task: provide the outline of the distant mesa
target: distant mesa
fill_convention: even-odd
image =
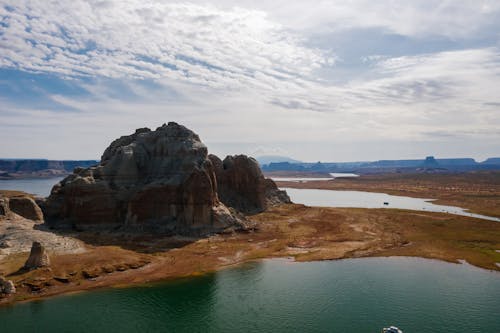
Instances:
[[[271,162],[267,164],[261,164],[263,172],[284,172],[342,173],[370,174],[377,173],[391,173],[395,172],[400,173],[439,172],[463,172],[485,170],[500,170],[500,158],[491,158],[479,163],[471,158],[450,158],[442,159],[429,156],[424,159],[398,160],[363,161],[357,162],[318,162],[314,163],[304,162],[297,162],[297,163],[285,161],[281,162]]]
[[[272,163],[281,163],[285,162],[290,163],[302,163],[301,161],[293,159],[289,157],[276,155],[263,155],[265,156],[260,156],[256,158],[256,159],[261,166],[266,165]]]
[[[182,125],[170,121],[153,131],[147,128],[138,129],[132,134],[118,138],[105,150],[98,165],[86,168],[78,168],[53,188],[43,207],[46,223],[55,228],[71,226],[80,229],[102,229],[141,230],[189,235],[204,235],[209,233],[253,228],[251,224],[242,213],[252,213],[261,212],[271,205],[290,201],[285,192],[278,189],[272,180],[264,178],[256,160],[243,155],[229,156],[222,161],[214,155],[208,156],[207,148],[196,134]]]
[[[54,177],[67,175],[73,171],[75,167],[88,167],[99,163],[95,160],[78,160],[74,161],[70,160],[57,160],[35,159],[0,159],[0,179],[32,178],[49,177]]]
[[[423,167],[428,168],[435,168],[439,167],[439,164],[434,157],[435,156],[427,156],[422,165]]]
[[[500,157],[495,157],[497,158],[489,158],[482,162],[481,164],[486,165],[496,165],[500,166]]]

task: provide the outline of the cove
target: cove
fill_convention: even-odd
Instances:
[[[1,332],[244,332],[380,332],[381,327],[393,324],[407,332],[460,333],[498,333],[500,329],[500,296],[500,274],[466,265],[445,263],[432,260],[401,257],[390,257],[299,263],[282,260],[266,260],[247,264],[199,277],[122,289],[110,289],[52,298],[0,308],[0,326]]]

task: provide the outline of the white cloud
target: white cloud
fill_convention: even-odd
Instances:
[[[292,30],[316,32],[327,32],[352,29],[373,28],[381,28],[391,33],[414,37],[435,36],[444,36],[454,38],[464,38],[473,36],[480,32],[484,34],[484,28],[492,29],[495,34],[494,26],[499,27],[498,16],[500,12],[500,3],[496,0],[463,0],[459,1],[447,0],[420,0],[416,1],[392,0],[358,0],[344,1],[340,0],[318,1],[307,3],[302,0],[277,0],[273,1],[259,0],[239,0],[238,5],[255,7],[271,13],[272,17],[285,26]],[[219,4],[223,3],[228,7],[234,6],[235,1],[218,0]],[[206,1],[198,1],[202,3]]]
[[[238,89],[244,86],[264,86],[272,89],[276,80],[306,77],[325,60],[319,51],[300,46],[300,40],[295,36],[284,32],[281,26],[269,20],[264,12],[237,8],[223,11],[213,6],[152,1],[73,1],[69,2],[49,1],[17,1],[8,1],[0,9],[4,25],[1,29],[0,44],[2,51],[0,66],[32,71],[65,74],[69,76],[101,76],[115,78],[159,79],[166,78],[223,89]]]
[[[312,33],[372,27],[418,38],[438,34],[466,39],[490,26],[500,6],[495,2],[433,2],[355,1],[349,2],[323,1],[311,6],[302,1],[251,2],[207,4],[159,1],[90,1],[76,0],[71,2],[2,0],[0,7],[0,67],[39,73],[47,73],[77,82],[89,95],[77,97],[58,93],[47,93],[46,97],[69,112],[36,106],[24,107],[6,99],[0,101],[0,140],[13,140],[21,128],[28,128],[49,143],[37,150],[43,155],[63,151],[72,154],[82,151],[98,157],[106,142],[137,127],[148,126],[153,127],[170,120],[182,122],[196,130],[208,142],[239,142],[250,153],[261,147],[271,152],[278,148],[300,159],[316,160],[323,156],[321,145],[332,141],[344,146],[353,142],[432,140],[455,137],[464,140],[500,139],[498,108],[500,97],[495,89],[500,84],[500,50],[495,46],[404,56],[359,55],[366,67],[361,74],[348,78],[340,85],[317,74],[326,69],[336,73],[335,55],[326,44],[320,49],[308,47],[306,42]],[[22,139],[13,148],[3,147],[0,155],[9,155],[31,149],[29,140]],[[318,147],[306,151],[298,142]],[[140,82],[154,82],[155,89],[148,88]],[[222,153],[238,153],[235,146]],[[109,83],[119,81],[121,86],[117,88]],[[116,95],[122,86],[125,92]],[[336,160],[334,149],[330,158]]]

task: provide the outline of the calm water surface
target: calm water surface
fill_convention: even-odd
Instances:
[[[114,289],[53,298],[0,309],[0,332],[6,332],[356,332],[378,333],[383,326],[396,325],[406,332],[461,333],[500,333],[500,274],[468,266],[413,258],[370,258],[364,259],[302,263],[271,260],[249,264],[201,277],[160,284],[124,289]]]
[[[26,192],[34,194],[40,196],[44,197],[49,195],[52,188],[58,182],[64,178],[62,177],[56,177],[54,178],[30,179],[1,180],[0,181],[0,189],[17,190]]]
[[[471,213],[459,207],[440,205],[433,204],[430,199],[413,198],[409,197],[389,195],[384,193],[377,193],[357,191],[346,191],[307,189],[281,188],[287,191],[292,201],[310,206],[329,207],[346,207],[369,208],[393,208],[447,213],[484,219],[495,221],[500,221],[500,218],[492,217]]]
[[[276,177],[270,177],[275,181],[281,181],[298,182],[319,181],[326,181],[333,180],[336,178],[352,178],[359,177],[359,175],[352,173],[330,173],[330,177]]]
[[[350,260],[296,263],[280,260],[269,260],[249,264],[201,277],[125,289],[111,289],[58,297],[0,308],[0,332],[240,332],[379,332],[383,326],[396,325],[406,332],[500,333],[500,274],[472,267],[414,258],[369,258]],[[1,188],[17,189],[46,196],[52,186],[60,179],[0,181]],[[356,207],[369,205],[359,193],[352,193],[358,201]],[[332,206],[331,198],[323,192],[321,205]],[[300,202],[293,189],[288,189],[293,199]],[[307,195],[304,200],[315,196]],[[299,190],[306,194],[308,190]]]

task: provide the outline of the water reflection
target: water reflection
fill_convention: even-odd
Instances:
[[[37,303],[26,303],[0,309],[0,332],[177,332],[377,332],[384,326],[395,324],[407,332],[459,333],[464,332],[500,332],[500,319],[497,312],[500,307],[500,274],[465,265],[452,264],[416,258],[371,258],[361,259],[302,263],[292,263],[281,260],[269,260],[252,263],[205,276],[134,288],[115,289],[47,299]]]

